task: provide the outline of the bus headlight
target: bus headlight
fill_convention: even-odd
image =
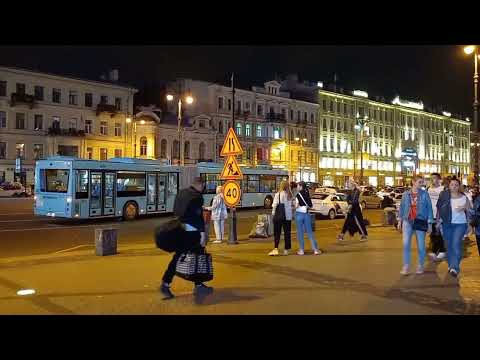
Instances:
[[[39,198],[38,197],[36,194],[34,197],[34,201],[35,201]]]
[[[71,203],[72,201],[72,196],[71,198],[70,196],[66,198],[67,203]]]

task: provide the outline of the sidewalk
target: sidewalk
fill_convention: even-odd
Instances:
[[[215,278],[211,283],[216,292],[200,304],[195,303],[191,293],[192,284],[176,278],[172,288],[177,298],[164,302],[157,290],[161,277],[171,255],[154,248],[153,242],[137,245],[119,246],[119,254],[107,257],[96,257],[93,249],[48,255],[13,258],[0,261],[0,314],[480,314],[480,261],[476,247],[468,247],[467,257],[462,264],[462,276],[458,282],[447,275],[447,264],[428,264],[425,275],[400,276],[401,258],[401,235],[389,228],[371,229],[370,241],[363,243],[348,238],[345,245],[337,245],[333,240],[336,232],[316,231],[317,239],[325,253],[320,255],[270,257],[266,255],[271,248],[271,239],[241,241],[238,245],[211,245],[207,248],[214,258]],[[37,294],[23,297],[15,294],[19,289],[35,289]]]

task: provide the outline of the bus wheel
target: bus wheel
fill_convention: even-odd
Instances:
[[[264,200],[264,208],[266,209],[270,209],[272,208],[273,200],[271,196],[267,196]]]
[[[123,215],[124,220],[129,221],[136,219],[136,218],[138,214],[138,209],[137,205],[133,202],[129,202],[124,206]]]

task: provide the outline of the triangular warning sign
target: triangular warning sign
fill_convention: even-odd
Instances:
[[[233,129],[234,128],[229,128],[229,130],[224,143],[221,151],[220,156],[239,155],[243,153],[243,150],[241,145]]]
[[[231,180],[242,179],[243,175],[237,162],[235,156],[231,155],[230,155],[225,162],[225,163],[224,167],[220,176],[221,179],[226,179]]]

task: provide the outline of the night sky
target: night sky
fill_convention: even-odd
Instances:
[[[171,80],[177,77],[187,77],[201,80],[227,82],[233,70],[237,75],[239,87],[248,88],[253,84],[258,85],[277,76],[296,72],[302,80],[321,81],[332,83],[336,72],[338,86],[348,89],[366,90],[372,96],[383,96],[390,100],[397,94],[406,99],[423,101],[425,105],[442,107],[453,113],[471,117],[473,97],[473,57],[464,55],[461,46],[202,46],[183,46],[50,46],[46,47],[6,46],[0,47],[0,65],[32,68],[42,71],[95,79],[110,68],[118,68],[120,72],[120,82],[131,84],[139,88],[157,83],[161,80]]]

